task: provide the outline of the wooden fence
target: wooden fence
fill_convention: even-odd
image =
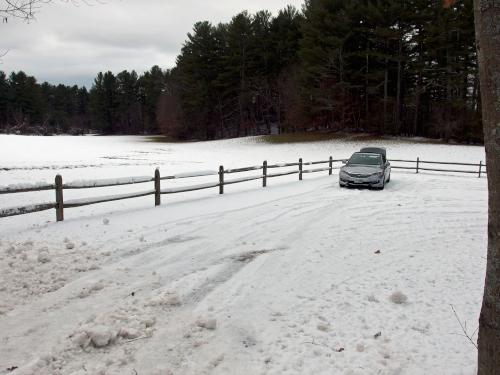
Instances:
[[[226,169],[221,165],[218,171],[203,171],[164,176],[160,176],[160,170],[156,169],[153,177],[148,176],[86,181],[76,181],[64,184],[61,175],[57,175],[53,184],[15,185],[0,188],[0,194],[7,194],[55,190],[55,202],[43,203],[0,209],[0,218],[33,213],[52,209],[56,209],[56,221],[64,221],[64,208],[78,207],[101,203],[154,195],[155,199],[155,206],[159,206],[161,202],[161,195],[172,194],[215,188],[219,188],[219,194],[224,194],[224,186],[256,180],[262,180],[262,186],[266,188],[268,179],[289,175],[298,174],[298,179],[302,180],[304,174],[323,172],[328,171],[329,175],[333,175],[333,169],[340,169],[333,163],[341,163],[346,159],[333,159],[331,156],[328,160],[320,161],[305,162],[300,158],[298,162],[267,165],[267,160],[261,165],[231,169]],[[447,162],[425,161],[418,158],[414,160],[403,160],[393,159],[388,161],[399,163],[409,163],[405,166],[399,165],[391,165],[391,169],[415,170],[417,174],[423,171],[430,171],[475,174],[479,177],[486,174],[486,166],[481,160],[480,164]],[[148,183],[153,182],[155,188],[139,192],[79,199],[64,200],[64,190],[97,188]],[[212,176],[218,175],[218,181],[202,184],[169,188],[161,188],[161,181]],[[226,175],[253,171],[263,171],[258,175],[230,179],[226,179]],[[446,165],[475,167],[475,169],[460,170],[454,169],[430,168],[426,165]],[[280,168],[289,168],[297,166],[296,170],[279,171]],[[327,164],[326,167],[303,169],[307,167]],[[278,170],[274,173],[268,173],[273,170]]]

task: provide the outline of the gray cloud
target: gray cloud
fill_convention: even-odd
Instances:
[[[196,21],[207,20],[215,24],[229,21],[234,15],[243,10],[251,12],[266,9],[274,13],[290,4],[300,8],[303,0],[255,0],[251,2],[240,0],[204,0],[108,0],[104,3],[87,6],[81,0],[78,7],[74,3],[55,0],[51,3],[44,5],[37,14],[37,19],[29,23],[12,19],[6,24],[0,24],[0,51],[10,50],[0,64],[0,70],[7,72],[21,70],[36,76],[39,80],[54,83],[76,84],[90,86],[97,72],[110,70],[116,73],[124,69],[135,70],[141,73],[155,64],[165,68],[172,67],[183,43]]]

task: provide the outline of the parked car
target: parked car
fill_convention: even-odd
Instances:
[[[384,189],[386,183],[390,181],[391,166],[390,165],[386,158],[386,150],[383,148],[367,147],[358,152],[354,153],[340,170],[339,177],[339,184],[341,187],[358,186],[363,186]]]

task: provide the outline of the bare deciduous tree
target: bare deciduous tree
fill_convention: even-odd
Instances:
[[[54,0],[0,0],[0,17],[3,23],[8,22],[9,17],[20,18],[29,21],[35,18],[36,12],[40,9],[42,5],[47,4]],[[71,3],[74,5],[78,5],[82,3],[88,5],[92,5],[95,3],[103,3],[103,0],[58,0],[66,3]]]
[[[500,195],[499,191],[500,181],[500,23],[500,0],[474,0],[477,47],[480,71],[480,81],[482,100],[483,125],[487,164],[489,196],[488,251],[486,276],[482,308],[479,323],[478,354],[478,375],[498,375],[500,371]]]
[[[52,0],[0,0],[0,17],[2,18],[2,22],[7,22],[9,17],[21,18],[26,20],[30,20],[34,18],[35,13],[43,3],[48,3]]]

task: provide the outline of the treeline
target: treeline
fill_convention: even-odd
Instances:
[[[55,132],[68,132],[71,127],[83,129],[87,126],[88,93],[85,88],[72,87],[61,85],[56,86],[46,83],[38,84],[35,78],[27,75],[23,72],[13,73],[7,78],[4,72],[0,71],[0,131],[28,133],[51,134]]]
[[[27,75],[23,72],[11,73],[8,77],[0,70],[0,131],[15,133],[41,134],[46,135],[58,133],[82,134],[89,132],[99,132],[105,134],[151,134],[158,133],[158,125],[156,119],[157,104],[160,96],[165,90],[165,82],[169,72],[163,72],[157,65],[139,77],[135,71],[124,71],[116,75],[110,72],[98,74],[90,91],[83,87],[59,85],[52,85],[48,83],[38,84],[35,78]]]
[[[0,75],[0,126],[24,121],[62,128],[66,127],[89,128],[106,133],[163,133],[179,139],[211,139],[270,133],[316,130],[330,131],[345,130],[409,136],[422,136],[472,142],[482,141],[479,87],[474,29],[472,0],[457,0],[445,8],[440,1],[405,0],[307,0],[300,12],[289,6],[273,17],[267,10],[251,14],[242,11],[229,22],[216,25],[199,21],[188,35],[173,69],[164,71],[157,66],[139,77],[135,72],[99,73],[90,91],[76,87],[38,85],[32,77],[19,78],[22,72],[7,77]],[[21,99],[22,95],[39,95],[38,104],[28,104],[32,99]],[[21,88],[20,81],[25,85],[37,86],[36,90]]]

